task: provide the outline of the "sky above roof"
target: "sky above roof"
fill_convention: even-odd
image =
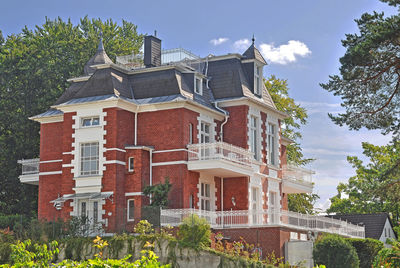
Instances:
[[[46,17],[53,19],[59,16],[65,20],[69,18],[76,24],[85,14],[92,18],[111,19],[120,23],[122,19],[132,22],[137,25],[140,33],[153,34],[155,29],[164,49],[181,47],[203,57],[209,54],[243,53],[250,44],[253,33],[256,39],[255,43],[268,63],[264,70],[264,76],[274,75],[279,78],[288,80],[291,96],[309,111],[308,125],[302,128],[303,136],[301,143],[306,156],[317,159],[309,167],[316,171],[315,178],[315,192],[321,196],[318,206],[325,208],[328,204],[328,198],[336,194],[336,185],[354,175],[354,170],[346,161],[346,155],[362,156],[361,142],[366,141],[380,145],[386,144],[391,138],[380,135],[378,131],[350,131],[345,127],[335,126],[326,114],[341,112],[340,99],[320,88],[319,83],[328,81],[329,75],[338,73],[339,59],[345,52],[340,40],[344,38],[346,33],[355,33],[357,29],[354,19],[358,18],[365,12],[384,11],[386,15],[395,14],[397,10],[377,0],[344,0],[326,1],[316,0],[294,1],[235,1],[231,0],[209,1],[170,1],[94,0],[78,1],[74,0],[64,1],[44,0],[32,1],[14,0],[3,2],[0,11],[0,28],[5,36],[14,33],[19,33],[25,25],[30,28],[43,23]]]

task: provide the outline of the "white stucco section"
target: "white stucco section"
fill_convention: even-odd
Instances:
[[[75,193],[101,192],[101,181],[103,173],[106,167],[105,166],[106,159],[104,156],[104,152],[106,152],[104,135],[106,134],[104,127],[107,123],[104,119],[107,114],[101,107],[97,105],[83,108],[76,111],[78,113],[73,118],[75,122],[72,127],[75,130],[72,136],[75,140],[72,144],[73,149],[71,153],[74,157],[70,164],[73,167],[71,171],[74,177],[75,183]],[[98,142],[99,146],[99,174],[88,176],[80,176],[80,145],[83,143],[88,143],[90,142]],[[100,122],[98,126],[82,127],[81,124],[81,119],[87,117],[92,117],[94,116],[98,116]]]

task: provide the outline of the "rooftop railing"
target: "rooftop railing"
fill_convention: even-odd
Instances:
[[[195,209],[163,209],[161,212],[161,225],[165,226],[169,225],[173,226],[177,226],[181,223],[183,219],[192,215],[197,215],[208,220],[212,228],[219,229],[249,227],[256,227],[281,226],[308,231],[326,232],[350,237],[365,238],[365,230],[364,226],[359,226],[343,221],[321,216],[310,215],[287,211],[267,210],[243,210],[221,211],[207,211]]]
[[[38,158],[34,158],[36,159],[26,159],[18,160],[18,163],[22,165],[22,175],[34,174],[39,173],[39,165],[40,159]]]
[[[188,158],[189,161],[210,160],[227,160],[242,165],[250,167],[252,162],[253,154],[249,151],[243,148],[226,143],[222,142],[216,142],[212,143],[208,143],[192,144],[188,145],[188,149],[189,153]]]

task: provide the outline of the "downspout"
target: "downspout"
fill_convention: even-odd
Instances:
[[[150,155],[150,163],[149,178],[149,185],[152,186],[152,171],[153,165],[152,160],[153,150],[155,149],[150,149],[149,153]],[[152,195],[150,195],[150,205],[152,200]]]
[[[220,141],[223,142],[223,127],[227,122],[229,118],[229,116],[227,112],[228,111],[226,111],[222,109],[218,106],[218,102],[213,102],[215,103],[215,107],[225,115],[225,119],[223,123],[221,124],[220,129]]]
[[[134,141],[134,145],[137,146],[137,118],[139,107],[139,105],[137,105],[135,113],[135,128],[134,133],[135,131]]]

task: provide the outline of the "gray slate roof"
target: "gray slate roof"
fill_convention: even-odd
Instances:
[[[255,47],[254,43],[243,53],[243,57],[247,59],[256,59],[263,63],[263,64],[267,64],[267,63],[261,54],[259,50]]]
[[[269,94],[264,87],[261,96],[256,96],[253,92],[254,75],[251,71],[255,69],[251,62],[241,62],[251,56],[264,60],[253,44],[242,56],[238,55],[219,59],[218,57],[209,61],[205,59],[201,60],[180,62],[170,66],[149,68],[131,71],[115,66],[105,52],[101,40],[96,53],[85,66],[85,75],[90,78],[74,79],[70,86],[57,101],[54,105],[67,104],[84,101],[94,101],[104,97],[116,96],[141,104],[162,101],[169,101],[171,97],[192,100],[204,106],[218,111],[213,103],[217,100],[248,97],[256,99],[272,107],[276,108]],[[195,75],[206,76],[203,80],[203,94],[194,93],[194,79]]]
[[[362,223],[365,227],[365,237],[379,240],[382,234],[386,219],[388,219],[393,229],[393,226],[389,216],[387,213],[375,213],[373,214],[342,214],[332,215],[326,216],[332,218],[350,222],[350,223],[362,225]]]

